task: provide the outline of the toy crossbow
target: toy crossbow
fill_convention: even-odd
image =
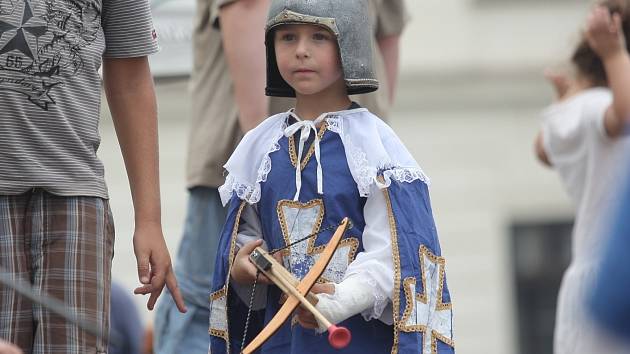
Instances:
[[[297,307],[301,305],[313,314],[317,320],[327,328],[328,334],[328,341],[333,348],[340,349],[346,347],[351,339],[351,333],[347,328],[336,326],[326,319],[315,307],[312,302],[317,300],[310,290],[329,264],[344,233],[352,226],[349,218],[344,218],[325,247],[317,261],[303,279],[299,281],[287,270],[270,255],[280,250],[269,253],[258,246],[250,255],[250,260],[258,269],[287,295],[287,300],[263,330],[241,351],[245,354],[249,354],[255,351],[279,329]],[[252,292],[252,300],[255,290],[255,283]],[[246,329],[249,321],[249,313],[246,323]],[[302,241],[314,235],[310,235],[298,242]]]

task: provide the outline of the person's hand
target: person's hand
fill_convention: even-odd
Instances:
[[[230,273],[232,279],[240,284],[251,284],[255,281],[258,270],[254,264],[249,259],[250,254],[257,248],[263,244],[262,238],[245,244],[237,253],[234,259]],[[263,283],[268,284],[273,283],[261,273],[258,277],[258,283]]]
[[[16,346],[9,342],[0,339],[0,354],[23,354],[22,350],[20,349]]]
[[[613,57],[626,51],[626,41],[622,27],[622,21],[620,15],[616,13],[611,16],[610,12],[606,7],[598,6],[593,9],[588,18],[585,35],[589,45],[597,54],[604,61],[611,57]]]
[[[574,84],[574,80],[570,78],[569,74],[557,69],[547,68],[544,72],[544,76],[550,83],[554,89],[558,101],[564,100]]]
[[[304,307],[300,306],[295,312],[298,323],[303,327],[309,329],[318,329],[319,325],[313,314]],[[314,294],[324,293],[329,294],[334,294],[335,288],[333,284],[329,283],[323,284],[316,284],[311,288],[310,292]]]
[[[134,250],[136,256],[138,276],[140,281],[143,285],[134,290],[134,294],[151,294],[147,303],[147,308],[152,311],[154,306],[166,283],[166,285],[180,312],[185,313],[187,310],[182,296],[178,287],[177,281],[173,271],[170,256],[163,235],[160,223],[136,224],[133,240]]]

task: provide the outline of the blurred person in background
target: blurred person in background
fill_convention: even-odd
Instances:
[[[294,105],[292,99],[270,98],[265,97],[265,83],[266,77],[264,31],[270,0],[197,0],[197,13],[193,36],[194,63],[190,86],[193,109],[187,159],[187,184],[189,191],[186,221],[177,257],[175,269],[183,295],[189,310],[185,315],[178,314],[172,300],[164,299],[158,306],[154,326],[154,349],[157,354],[184,353],[207,353],[209,342],[208,328],[209,308],[209,292],[220,231],[226,216],[217,188],[224,183],[223,166],[244,134],[269,115],[285,111]],[[377,46],[374,51],[376,73],[382,85],[377,92],[352,98],[381,117],[387,116],[394,98],[398,72],[400,38],[408,18],[404,0],[369,0]]]
[[[109,354],[141,354],[144,332],[144,327],[134,302],[128,291],[116,281],[112,282],[110,304],[110,323],[111,327],[110,332],[116,334],[120,339],[120,343],[112,343],[110,338]]]
[[[630,249],[630,168],[623,182],[620,186],[622,190],[620,197],[620,202],[613,215],[610,231],[604,234],[609,238],[602,258],[602,262],[595,285],[592,289],[589,305],[593,316],[603,328],[627,343],[630,349],[630,257],[627,253]],[[626,152],[626,162],[630,157],[630,151]]]
[[[153,329],[151,325],[150,325],[146,327],[143,338],[143,342],[141,354],[153,354],[155,353],[153,344]]]
[[[160,354],[184,353],[188,354],[207,353],[209,345],[208,323],[209,313],[209,293],[219,232],[225,218],[225,212],[221,205],[217,188],[224,180],[222,167],[244,133],[256,126],[269,113],[269,103],[264,94],[264,26],[269,0],[197,0],[197,13],[193,30],[193,70],[191,74],[190,89],[192,101],[192,118],[189,137],[187,168],[188,204],[182,239],[179,247],[175,270],[180,277],[179,284],[189,311],[184,315],[179,315],[172,301],[162,301],[158,306],[154,324],[154,352]]]
[[[606,0],[594,7],[588,18],[583,38],[573,54],[572,63],[576,72],[574,78],[551,72],[546,73],[556,90],[559,100],[544,111],[542,129],[536,140],[536,152],[540,160],[557,171],[568,193],[574,201],[577,211],[573,237],[572,262],[564,275],[558,298],[554,344],[554,353],[559,354],[626,353],[628,349],[598,331],[585,310],[588,291],[592,285],[597,268],[602,241],[600,232],[605,211],[612,200],[611,186],[617,185],[622,151],[629,146],[630,141],[623,133],[626,120],[630,117],[630,64],[626,39],[630,33],[630,0]]]

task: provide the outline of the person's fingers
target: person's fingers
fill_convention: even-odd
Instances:
[[[622,24],[622,20],[620,14],[616,13],[615,13],[612,18],[612,29],[614,33],[623,33]]]
[[[603,30],[608,30],[610,31],[612,27],[613,29],[614,22],[613,18],[608,10],[609,9],[601,8],[598,13],[597,17],[598,27],[602,29]]]
[[[270,285],[274,284],[273,281],[272,281],[262,273],[261,272],[258,276],[258,283],[266,284]],[[256,275],[256,271],[254,271],[252,279],[255,279]]]
[[[589,44],[589,45],[594,46],[592,45],[596,44],[596,40],[597,30],[595,20],[593,16],[591,16],[588,21],[587,24],[586,28],[584,32],[584,36]]]
[[[180,312],[183,313],[187,312],[187,309],[183,297],[181,293],[175,276],[172,271],[167,274],[166,281],[166,285],[168,289]]]
[[[149,259],[149,255],[144,253],[136,255],[137,265],[137,269],[139,281],[143,284],[150,284],[151,280],[151,271]]]
[[[309,311],[302,307],[298,307],[296,311],[297,316],[299,324],[306,328],[313,329],[318,328],[318,326],[317,322],[314,317]]]
[[[298,317],[298,323],[303,327],[307,329],[317,329],[318,327],[318,326],[313,324],[313,323],[303,321],[302,319]]]
[[[608,8],[601,6],[600,6],[598,12],[599,10],[599,15],[602,21],[608,23],[612,21],[612,15]]]
[[[155,273],[151,279],[151,283],[152,289],[150,297],[147,303],[147,308],[152,311],[158,298],[161,293],[165,284],[165,276],[164,272],[160,269],[155,269]]]
[[[298,321],[302,327],[304,327],[308,326],[309,322],[306,318],[306,314],[305,314],[303,309],[299,307],[295,310],[295,314],[298,320]]]
[[[134,294],[138,294],[145,295],[150,293],[153,291],[153,287],[149,284],[150,285],[145,285],[134,289]]]
[[[147,303],[147,306],[148,310],[152,311],[153,310],[158,299],[162,292],[163,288],[159,288],[161,289],[154,289],[156,290],[152,292],[149,299]]]
[[[296,316],[297,321],[299,325],[305,328],[308,328],[308,324],[304,322],[302,318],[300,316]]]
[[[610,11],[604,10],[606,11],[600,11],[597,16],[596,18],[597,24],[598,29],[602,31],[603,32],[610,32],[614,24],[613,20],[609,12]]]
[[[282,293],[279,300],[279,304],[284,304],[284,301],[285,303],[288,297],[286,293]]]
[[[316,294],[320,293],[322,288],[321,286],[322,284],[317,283],[315,284],[314,284],[310,291],[311,293]]]
[[[593,11],[592,14],[593,18],[597,21],[606,21],[610,16],[610,14],[607,8],[600,6],[596,6]]]
[[[314,294],[324,293],[329,294],[334,294],[334,289],[335,291],[334,285],[329,283],[318,283],[313,286],[310,291]]]
[[[239,253],[248,255],[252,253],[255,248],[261,246],[263,242],[262,238],[257,240],[253,241],[246,244],[239,250]]]
[[[597,24],[597,12],[594,11],[590,13],[586,19],[586,26],[587,32],[592,32],[595,28]]]
[[[273,254],[273,258],[280,264],[283,264],[283,252],[277,252]]]
[[[609,27],[606,25],[608,22],[608,11],[603,9],[597,6],[589,15],[587,20],[587,24],[588,32],[592,32],[591,33],[600,31],[604,27]]]
[[[296,312],[301,318],[307,322],[312,323],[316,323],[314,315],[307,309],[302,305],[300,305],[296,310]]]

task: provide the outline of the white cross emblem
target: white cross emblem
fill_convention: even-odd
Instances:
[[[210,295],[210,318],[209,333],[214,336],[221,337],[227,341],[228,339],[227,305],[227,292],[225,287]]]
[[[324,214],[324,207],[322,199],[315,199],[305,204],[287,200],[280,201],[278,205],[278,214],[285,242],[288,245],[312,234],[317,233],[320,229]],[[315,247],[316,236],[301,242],[289,248],[284,258],[284,264],[298,279],[302,279],[317,261],[325,245]],[[357,238],[345,238],[341,242],[329,264],[322,276],[323,281],[338,283],[342,281],[349,263],[352,262],[358,248],[359,242]]]
[[[450,346],[454,346],[452,326],[452,308],[451,303],[442,303],[445,271],[445,259],[434,255],[425,246],[421,246],[419,252],[423,290],[422,294],[416,293],[416,278],[412,277],[406,278],[403,283],[407,303],[402,322],[404,331],[423,332],[423,354],[437,354],[437,339]]]

